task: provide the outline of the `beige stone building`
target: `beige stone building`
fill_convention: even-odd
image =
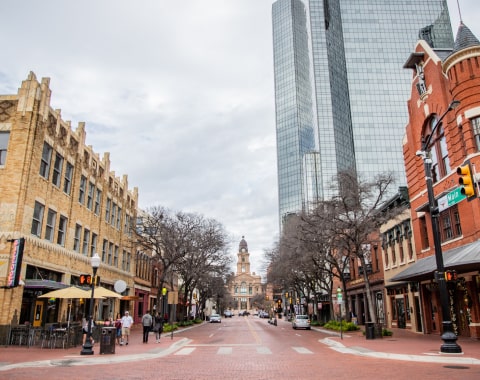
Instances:
[[[263,293],[260,275],[256,275],[255,272],[251,273],[250,268],[250,255],[248,251],[248,245],[243,236],[239,244],[239,250],[237,254],[237,269],[228,287],[229,291],[234,301],[235,309],[240,310],[246,310],[248,311],[256,309],[253,303],[253,298],[258,295],[262,295]]]
[[[110,169],[109,153],[100,158],[86,143],[85,124],[80,122],[74,131],[69,122],[62,120],[60,111],[50,107],[51,92],[48,77],[38,82],[34,74],[30,73],[15,95],[0,95],[0,305],[0,325],[29,322],[37,327],[49,322],[65,321],[68,316],[73,320],[86,311],[89,299],[64,300],[38,298],[53,289],[79,284],[81,274],[92,274],[90,258],[94,252],[98,253],[102,261],[97,273],[101,285],[113,290],[116,283],[122,284],[117,289],[123,289],[124,300],[104,299],[96,303],[94,319],[103,319],[114,313],[134,307],[130,297],[134,294],[135,250],[131,243],[132,227],[135,223],[138,200],[138,189],[129,190],[127,176],[117,177]],[[20,252],[23,244],[23,258]]]

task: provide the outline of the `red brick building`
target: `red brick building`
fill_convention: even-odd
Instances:
[[[409,117],[403,146],[411,210],[411,216],[417,260],[391,279],[415,285],[420,291],[423,333],[441,333],[442,317],[438,285],[434,278],[436,267],[434,241],[425,177],[424,162],[420,154],[422,150],[431,152],[433,191],[440,210],[438,221],[445,270],[457,270],[458,282],[448,284],[450,311],[454,332],[458,335],[480,338],[480,307],[479,303],[480,285],[480,202],[478,185],[474,197],[463,198],[460,193],[458,167],[469,164],[474,179],[476,170],[480,170],[480,42],[465,25],[460,24],[453,50],[434,50],[424,41],[420,39],[404,67],[413,70],[412,91],[408,103]],[[449,110],[449,106],[453,100],[460,101],[459,107]],[[425,142],[429,142],[427,149],[422,149]],[[444,115],[440,125],[435,124]]]

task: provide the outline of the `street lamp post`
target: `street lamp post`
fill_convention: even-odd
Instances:
[[[340,334],[342,341],[343,339],[343,312],[342,314],[343,296],[342,289],[343,288],[339,287],[337,289],[337,301],[339,309],[340,323]]]
[[[92,334],[93,309],[94,297],[95,279],[96,273],[100,265],[101,260],[98,254],[95,252],[91,259],[91,265],[93,270],[93,274],[91,286],[91,293],[89,309],[89,318],[88,323],[87,338],[85,343],[80,353],[82,355],[92,355],[94,354],[92,342],[91,338]]]
[[[443,331],[441,338],[444,342],[441,346],[441,353],[462,353],[461,347],[457,343],[457,336],[453,331],[449,308],[449,301],[446,281],[444,275],[445,270],[440,236],[438,219],[440,214],[433,190],[432,169],[432,161],[429,146],[432,137],[437,127],[448,112],[457,107],[461,103],[454,99],[450,104],[448,108],[441,116],[436,123],[427,139],[422,144],[422,151],[417,151],[417,155],[423,159],[429,207],[431,217],[435,254],[437,270],[435,275],[439,288],[442,312],[442,321]]]

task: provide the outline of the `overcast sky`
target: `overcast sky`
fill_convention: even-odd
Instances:
[[[0,66],[0,94],[14,94],[31,70],[38,78],[49,77],[52,91],[51,107],[62,110],[62,120],[71,120],[74,129],[80,121],[86,121],[87,141],[100,156],[110,151],[111,165],[117,176],[128,175],[129,188],[139,187],[140,208],[160,205],[175,210],[199,213],[222,223],[232,238],[232,254],[236,253],[241,236],[245,235],[251,255],[252,270],[259,272],[264,250],[272,247],[278,236],[278,214],[271,17],[271,0],[109,0],[57,1],[18,0],[0,2],[2,46],[2,58]],[[480,38],[480,0],[460,0],[464,23]],[[454,34],[459,26],[457,0],[448,0]]]

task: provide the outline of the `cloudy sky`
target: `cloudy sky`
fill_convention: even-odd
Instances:
[[[62,120],[71,120],[75,129],[80,121],[86,121],[87,143],[98,153],[110,152],[112,167],[117,176],[128,175],[130,189],[138,186],[142,208],[159,205],[175,210],[199,213],[222,223],[232,238],[232,254],[244,234],[249,246],[253,270],[260,271],[263,251],[271,247],[278,238],[278,216],[271,19],[271,0],[85,0],[81,1],[49,0],[18,0],[0,3],[2,46],[2,61],[0,67],[0,94],[14,94],[31,70],[38,78],[49,77],[52,91],[51,107],[62,110]],[[459,0],[464,21],[480,39],[480,7],[477,0]],[[448,0],[454,32],[458,27],[457,0]]]

